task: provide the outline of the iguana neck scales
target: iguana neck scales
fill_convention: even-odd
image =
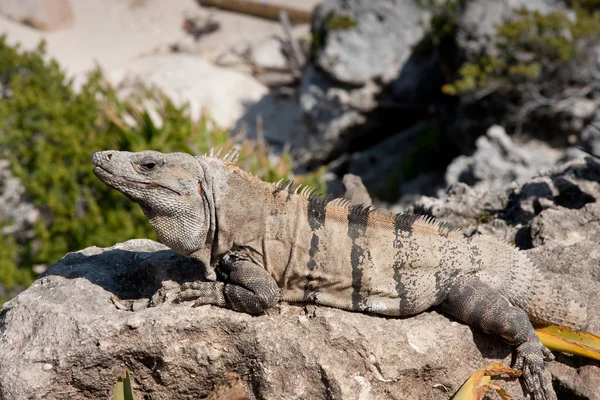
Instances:
[[[323,201],[306,188],[301,190],[290,184],[266,183],[223,158],[209,156],[197,157],[182,153],[164,154],[152,151],[136,153],[105,151],[94,154],[94,171],[101,180],[138,203],[155,229],[160,240],[176,251],[200,261],[210,282],[194,282],[184,287],[181,297],[196,299],[196,304],[213,304],[251,313],[260,313],[280,299],[292,302],[307,302],[349,310],[396,316],[414,315],[434,306],[464,322],[500,336],[517,347],[517,367],[523,369],[525,382],[536,399],[553,398],[543,360],[553,356],[538,340],[530,321],[580,328],[586,324],[586,308],[567,299],[550,283],[542,278],[540,271],[525,255],[510,244],[489,236],[464,237],[460,232],[430,218],[350,205],[346,200]]]

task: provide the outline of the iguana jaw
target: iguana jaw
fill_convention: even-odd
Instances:
[[[148,180],[135,180],[120,176],[99,165],[95,165],[93,169],[94,174],[102,181],[106,184],[122,192],[125,192],[121,189],[125,186],[136,186],[140,188],[158,189],[161,188],[170,191],[180,196],[183,194],[171,188]]]

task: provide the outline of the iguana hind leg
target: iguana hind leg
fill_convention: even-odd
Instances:
[[[241,260],[234,256],[225,256],[221,262],[221,267],[227,275],[227,282],[191,282],[181,285],[182,290],[177,297],[177,301],[184,301],[195,300],[194,306],[210,304],[252,314],[261,313],[275,303],[279,298],[279,289],[275,281],[263,267],[247,260]]]
[[[557,398],[551,386],[551,380],[544,363],[545,358],[553,361],[554,357],[550,350],[543,346],[537,336],[526,312],[519,308],[514,306],[497,291],[476,279],[472,278],[455,283],[449,290],[444,300],[440,305],[441,310],[471,326],[477,327],[488,333],[500,335],[510,344],[516,346],[516,359],[514,368],[522,371],[526,387],[532,393],[535,400],[548,400]]]

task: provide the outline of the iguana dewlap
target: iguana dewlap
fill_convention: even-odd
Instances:
[[[182,297],[196,299],[196,304],[210,304],[250,313],[259,313],[278,301],[307,302],[349,310],[396,316],[413,315],[434,306],[469,325],[500,336],[517,348],[515,368],[522,370],[526,385],[536,400],[555,398],[543,361],[554,357],[539,341],[530,321],[580,328],[586,324],[586,308],[568,299],[543,278],[539,270],[525,255],[510,244],[489,236],[466,238],[459,232],[429,218],[350,205],[346,200],[323,201],[306,189],[299,191],[291,186],[267,183],[245,172],[226,159],[210,156],[196,157],[182,153],[104,151],[94,154],[94,172],[101,180],[139,204],[163,243],[180,253],[200,261],[210,282],[192,282],[186,285]]]

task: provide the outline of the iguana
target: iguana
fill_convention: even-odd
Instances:
[[[278,301],[305,302],[348,310],[391,316],[410,316],[436,306],[445,313],[485,332],[499,335],[516,348],[515,369],[521,370],[527,389],[536,400],[556,398],[543,359],[554,359],[551,351],[541,344],[530,321],[582,329],[587,321],[586,308],[567,298],[551,283],[543,279],[541,272],[524,253],[502,240],[484,235],[467,238],[459,231],[429,217],[394,213],[350,203],[344,199],[322,200],[310,190],[292,185],[267,183],[237,167],[228,156],[194,156],[183,153],[163,154],[155,151],[131,152],[111,151],[95,152],[93,159],[95,175],[103,182],[138,203],[155,230],[160,241],[179,253],[199,261],[208,282],[190,282],[183,285],[180,300],[196,300],[195,305],[210,304],[252,314],[261,313]]]

